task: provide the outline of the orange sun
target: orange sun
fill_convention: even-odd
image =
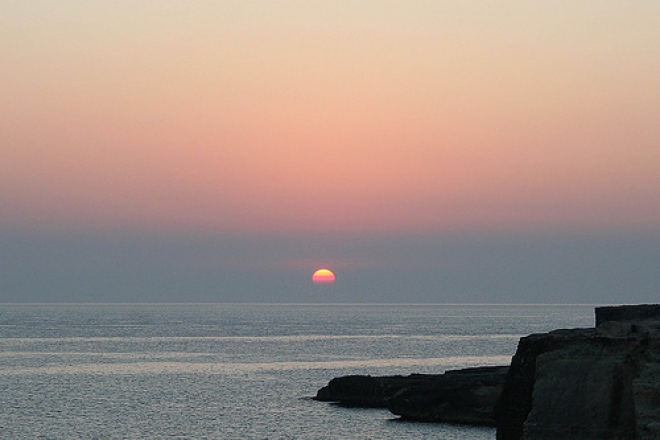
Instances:
[[[312,276],[312,281],[316,284],[329,284],[334,283],[336,278],[334,273],[330,270],[326,268],[321,268],[314,272]]]

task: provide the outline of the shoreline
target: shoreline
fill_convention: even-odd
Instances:
[[[468,368],[460,370],[449,370],[440,375],[417,374],[406,376],[345,376],[332,379],[327,386],[319,390],[313,400],[337,403],[349,407],[387,408],[403,421],[460,424],[497,427],[497,440],[612,439],[660,439],[660,305],[655,304],[595,307],[595,327],[589,328],[561,329],[522,337],[509,366]]]

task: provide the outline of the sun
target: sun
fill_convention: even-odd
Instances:
[[[316,284],[330,284],[335,282],[336,278],[334,273],[330,270],[326,268],[322,268],[317,270],[316,270],[312,276],[312,281]]]

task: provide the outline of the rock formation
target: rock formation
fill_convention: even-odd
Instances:
[[[318,391],[314,400],[332,402],[340,404],[344,406],[359,407],[382,408],[387,407],[387,399],[397,392],[411,384],[422,382],[426,380],[427,376],[423,375],[374,377],[367,375],[351,375],[332,379],[329,384]]]
[[[436,376],[433,380],[404,388],[387,400],[389,410],[405,420],[428,422],[439,422],[488,426],[494,426],[493,410],[501,394],[508,368],[509,367],[485,367],[448,371],[441,375]]]
[[[523,337],[509,367],[485,367],[453,371],[440,375],[420,375],[383,377],[351,376],[334,379],[317,393],[316,399],[357,406],[386,407],[404,419],[411,420],[489,425],[497,424],[497,440],[660,440],[660,304],[596,308],[596,328],[560,330]]]
[[[660,306],[636,306],[608,307],[596,309],[597,329],[560,330],[522,338],[512,362],[501,397],[494,414],[498,427],[497,440],[602,439],[660,439]]]
[[[494,426],[493,409],[502,391],[508,367],[483,367],[449,371],[438,375],[422,375],[374,377],[370,376],[348,376],[332,379],[329,384],[318,391],[315,400],[336,402],[345,406],[378,407],[387,407],[393,413],[405,420],[429,422],[441,422],[486,425]]]

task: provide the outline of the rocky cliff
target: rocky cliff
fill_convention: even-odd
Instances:
[[[596,308],[596,328],[560,330],[523,337],[509,367],[489,367],[452,371],[439,375],[420,375],[384,377],[350,376],[334,379],[317,394],[316,400],[334,401],[347,405],[387,407],[395,414],[409,420],[490,425],[497,424],[497,440],[660,440],[660,304]]]
[[[660,439],[660,307],[653,305],[609,307],[596,309],[597,328],[587,329],[561,330],[522,338],[512,362],[501,397],[496,407],[494,416],[498,424],[497,440],[614,439]]]

